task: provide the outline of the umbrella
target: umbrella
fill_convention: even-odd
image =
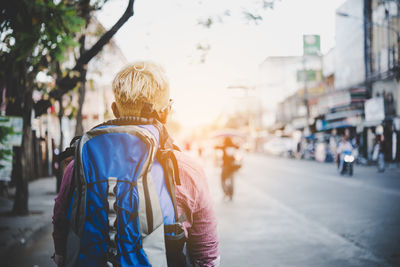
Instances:
[[[210,136],[213,138],[224,138],[228,137],[233,138],[239,138],[244,139],[245,137],[245,135],[241,132],[237,130],[233,129],[225,129],[227,130],[222,130],[216,131]]]

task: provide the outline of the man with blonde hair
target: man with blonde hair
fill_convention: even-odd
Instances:
[[[170,101],[169,96],[170,93],[168,80],[166,78],[164,69],[159,65],[152,62],[137,62],[121,70],[115,77],[112,85],[115,101],[112,105],[112,109],[116,117],[131,116],[140,117],[145,104],[151,104],[159,117],[165,124],[169,110],[165,107],[168,107]]]
[[[55,201],[53,221],[54,228],[53,235],[55,250],[54,259],[59,266],[96,266],[100,265],[125,266],[219,266],[219,258],[217,224],[205,175],[201,167],[178,149],[173,143],[164,126],[171,108],[169,83],[164,70],[160,65],[147,61],[140,61],[127,66],[116,75],[112,85],[115,100],[112,104],[112,110],[116,119],[104,123],[87,132],[77,143],[75,158],[68,166],[65,171],[60,191]]]

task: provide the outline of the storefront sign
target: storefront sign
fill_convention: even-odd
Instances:
[[[368,122],[372,122],[376,121],[379,122],[385,119],[384,101],[383,97],[378,97],[376,98],[372,98],[366,101],[364,105],[365,111],[365,121]]]
[[[303,51],[304,55],[319,55],[320,53],[320,36],[318,35],[303,35]]]
[[[307,82],[316,81],[317,79],[317,72],[316,70],[308,69],[306,70],[298,70],[297,73],[297,82],[304,82],[306,80]]]
[[[8,136],[6,142],[6,144],[12,147],[13,146],[21,146],[22,142],[22,133],[23,121],[22,117],[6,116],[0,116],[0,125],[2,126],[11,127],[13,131],[13,133]]]
[[[326,129],[327,124],[325,120],[321,120],[317,119],[315,124],[317,132],[318,131],[322,131]]]
[[[344,106],[352,104],[351,103],[351,96],[349,91],[345,90],[338,90],[338,91],[331,93],[328,94],[322,97],[321,98],[318,105],[323,109],[323,108],[328,109],[340,106]]]

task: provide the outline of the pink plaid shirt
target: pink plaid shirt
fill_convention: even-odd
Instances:
[[[195,266],[202,266],[211,267],[219,265],[219,256],[217,228],[217,222],[205,174],[202,168],[190,158],[182,152],[175,152],[178,163],[181,185],[176,187],[176,195],[178,211],[179,215],[185,212],[187,219],[183,224],[188,239],[187,244],[187,248],[190,256],[193,261]],[[73,161],[67,167],[65,171],[59,193],[55,200],[53,220],[53,236],[56,255],[64,255],[68,222],[66,217],[70,199],[69,198],[70,187],[73,174]]]

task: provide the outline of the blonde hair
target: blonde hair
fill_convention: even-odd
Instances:
[[[150,61],[139,61],[131,64],[121,70],[115,77],[112,84],[112,87],[115,98],[115,100],[120,116],[139,116],[145,103],[153,104],[153,108],[158,112],[169,103],[169,83],[164,70],[160,65]]]

